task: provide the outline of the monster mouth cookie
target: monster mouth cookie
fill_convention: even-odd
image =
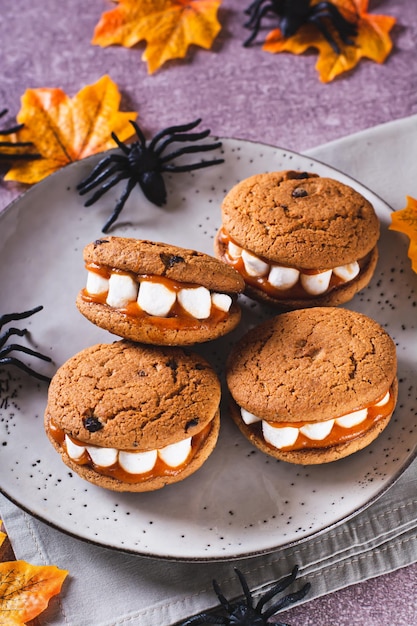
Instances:
[[[229,191],[222,204],[222,224],[215,241],[216,256],[238,270],[245,280],[247,295],[257,300],[266,302],[285,310],[317,306],[335,306],[348,301],[370,281],[376,266],[378,255],[379,221],[371,204],[354,189],[335,180],[304,172],[284,171],[254,175],[240,182]]]
[[[209,364],[200,356],[175,347],[154,347],[135,344],[127,341],[118,341],[112,344],[99,344],[85,349],[71,358],[59,368],[50,385],[45,416],[45,431],[66,465],[89,482],[114,491],[141,492],[155,490],[183,479],[199,469],[215,447],[219,430],[220,383],[216,374]]]
[[[231,416],[245,436],[262,451],[278,459],[302,465],[326,463],[348,456],[370,444],[387,426],[394,410],[397,398],[396,351],[394,342],[378,323],[362,314],[337,307],[316,307],[283,313],[250,330],[235,346],[229,356],[226,369],[227,383],[232,397]]]
[[[240,321],[241,313],[237,300],[238,294],[244,290],[244,281],[236,270],[215,258],[197,251],[185,249],[163,243],[116,237],[108,237],[89,244],[84,248],[84,259],[88,273],[86,287],[80,291],[76,303],[81,313],[95,324],[123,338],[142,343],[164,345],[190,345],[207,341],[220,337],[234,329]]]

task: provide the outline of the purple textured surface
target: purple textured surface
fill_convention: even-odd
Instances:
[[[329,84],[322,84],[315,69],[316,52],[298,56],[288,54],[272,55],[263,51],[258,44],[246,49],[241,45],[247,34],[243,10],[250,3],[237,0],[224,0],[219,12],[222,30],[210,52],[193,46],[185,60],[169,62],[152,76],[141,58],[144,48],[141,44],[132,49],[117,47],[100,48],[90,43],[94,28],[103,12],[111,8],[111,4],[101,0],[60,2],[53,0],[32,3],[27,0],[1,0],[0,23],[1,72],[0,77],[0,109],[7,107],[12,121],[20,108],[20,98],[27,88],[60,87],[70,96],[107,73],[117,84],[122,94],[122,110],[138,110],[140,123],[148,135],[170,124],[190,121],[202,116],[204,128],[211,128],[212,134],[260,141],[296,151],[302,151],[317,145],[381,123],[417,113],[417,9],[414,1],[400,0],[370,2],[370,12],[395,16],[398,22],[391,32],[394,45],[393,52],[383,65],[364,60],[352,71]],[[331,626],[355,625],[378,626],[417,624],[415,604],[417,565],[408,567],[312,601],[286,612],[286,619],[294,625]],[[0,209],[24,191],[22,185],[0,181]]]

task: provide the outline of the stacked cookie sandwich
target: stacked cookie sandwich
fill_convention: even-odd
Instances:
[[[137,492],[154,490],[183,479],[196,471],[214,450],[219,431],[220,382],[211,365],[201,356],[182,347],[215,339],[231,331],[239,323],[241,314],[236,297],[244,288],[244,281],[235,270],[209,255],[161,243],[108,236],[87,245],[83,253],[87,271],[87,283],[77,297],[77,307],[88,320],[123,339],[111,344],[101,344],[85,349],[66,362],[58,371],[51,382],[45,416],[45,428],[50,441],[69,467],[89,482],[112,490]]]

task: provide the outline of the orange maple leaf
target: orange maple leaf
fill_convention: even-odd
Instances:
[[[339,50],[339,54],[335,52],[325,38],[313,24],[305,24],[292,37],[284,39],[280,30],[276,29],[269,33],[262,49],[272,53],[277,53],[285,51],[300,55],[310,48],[317,48],[319,55],[316,65],[321,82],[329,82],[342,73],[353,69],[363,57],[379,63],[383,63],[392,49],[392,42],[388,34],[396,22],[394,17],[382,15],[375,15],[368,13],[368,0],[334,0],[333,4],[337,6],[342,14],[350,21],[356,22],[357,28],[357,33],[352,45],[344,44],[330,23],[328,27],[337,43]],[[318,0],[312,3],[317,4]]]
[[[168,60],[186,57],[189,46],[193,44],[209,50],[221,27],[217,19],[217,12],[222,0],[115,0],[117,4],[115,8],[103,14],[95,29],[92,42],[103,47],[115,44],[131,47],[144,40],[148,43],[141,59],[148,62],[148,71],[151,75]]]
[[[107,76],[103,76],[95,84],[86,86],[72,99],[66,95],[64,91],[58,88],[48,88],[28,89],[22,97],[22,107],[17,117],[18,122],[25,125],[15,136],[17,141],[25,141],[33,143],[29,151],[37,153],[42,157],[36,160],[15,162],[4,179],[30,184],[35,183],[69,163],[116,146],[110,134],[114,131],[122,142],[134,134],[128,120],[135,120],[138,114],[131,112],[119,112],[119,108],[121,96],[115,83]]]
[[[388,229],[403,233],[408,236],[410,240],[410,244],[408,250],[408,256],[411,260],[412,264],[412,270],[417,273],[417,199],[407,196],[407,206],[403,209],[394,212],[391,217],[391,224]]]
[[[0,562],[0,623],[6,626],[19,626],[34,618],[45,610],[51,597],[59,593],[68,571],[59,569],[55,566],[35,566],[23,561]]]

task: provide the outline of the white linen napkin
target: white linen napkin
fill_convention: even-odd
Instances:
[[[171,626],[191,615],[215,607],[218,603],[212,587],[212,579],[216,578],[228,599],[240,595],[241,589],[233,569],[237,567],[244,573],[255,596],[266,591],[276,580],[289,572],[296,563],[300,567],[298,588],[307,580],[313,584],[306,601],[355,583],[389,572],[417,561],[417,460],[415,460],[393,486],[375,502],[353,518],[315,537],[292,547],[281,549],[271,554],[232,562],[198,563],[177,563],[125,554],[92,545],[65,535],[28,515],[0,495],[0,512],[17,557],[34,564],[54,564],[71,572],[60,595],[52,600],[48,609],[39,618],[39,623],[51,626],[120,626],[131,624],[146,626]],[[404,208],[407,194],[417,198],[417,177],[414,172],[417,161],[417,115],[382,125],[308,151],[309,155],[342,171],[378,193],[395,210]]]

